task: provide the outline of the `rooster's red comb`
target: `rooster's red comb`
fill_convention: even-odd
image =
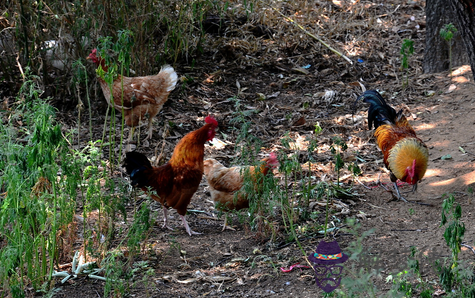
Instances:
[[[217,121],[212,115],[208,115],[205,119],[205,122],[209,124],[211,124],[216,127],[218,126],[218,122]]]

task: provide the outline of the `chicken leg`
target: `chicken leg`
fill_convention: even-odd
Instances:
[[[394,185],[397,195],[397,197],[398,199],[403,201],[407,203],[408,202],[407,199],[404,198],[400,193],[397,183],[397,181],[392,183],[394,183]]]
[[[225,215],[224,223],[222,231],[226,230],[227,229],[235,231],[235,229],[227,225],[227,215]]]
[[[394,183],[394,187],[396,191],[398,199],[403,201],[407,203],[408,201],[408,200],[404,198],[401,194],[399,190],[398,185],[397,183],[398,179],[391,171],[390,174],[390,180]]]
[[[187,233],[191,236],[194,235],[199,235],[203,233],[199,233],[192,230],[191,229],[188,224],[185,217],[186,216],[180,215],[180,217],[182,220],[182,221]],[[167,208],[163,207],[164,213],[164,223],[162,227],[162,228],[166,228],[172,230],[174,229],[168,226],[168,212]]]
[[[168,209],[165,207],[163,207],[164,219],[164,225],[163,223],[162,228],[167,228],[171,230],[173,230],[173,228],[169,227],[168,224]]]
[[[153,119],[152,117],[149,117],[148,122],[148,134],[147,136],[144,140],[144,141],[150,139],[152,137],[153,129],[152,125]]]
[[[191,230],[191,229],[188,224],[184,215],[180,215],[180,216],[187,232],[191,237],[194,233],[194,235],[199,235],[203,233],[196,232]]]
[[[135,126],[133,126],[130,128],[128,142],[129,143],[133,140],[133,136],[135,131]]]

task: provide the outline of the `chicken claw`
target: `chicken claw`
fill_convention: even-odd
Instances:
[[[227,225],[227,216],[225,216],[225,218],[222,231],[226,230],[227,229],[234,231],[236,230],[230,226]]]
[[[397,194],[397,198],[400,200],[404,201],[404,202],[408,203],[408,200],[403,197],[400,193],[397,183],[398,182],[394,182],[395,189]]]
[[[200,235],[203,233],[196,232],[192,230],[191,229],[188,224],[186,220],[185,216],[181,215],[180,216],[187,232],[190,236],[195,235]]]

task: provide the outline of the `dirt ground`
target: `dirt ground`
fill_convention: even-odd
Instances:
[[[469,66],[457,68],[453,73],[421,74],[425,30],[423,26],[415,28],[410,16],[424,24],[424,6],[403,3],[395,13],[394,6],[383,7],[379,13],[393,12],[391,26],[381,27],[380,36],[368,35],[368,43],[382,37],[372,53],[363,52],[352,57],[353,66],[334,54],[323,60],[318,54],[304,56],[299,66],[310,65],[307,75],[293,69],[297,60],[284,59],[263,65],[239,63],[223,54],[204,53],[194,68],[177,65],[178,74],[194,78],[193,83],[176,88],[154,123],[154,139],[136,149],[152,157],[162,147],[163,120],[171,120],[180,126],[173,129],[165,144],[165,154],[168,159],[174,146],[181,136],[203,124],[198,118],[213,112],[220,124],[217,138],[223,141],[226,135],[230,136],[222,149],[207,146],[206,155],[220,160],[229,165],[234,155],[235,137],[230,120],[235,110],[234,103],[226,99],[237,96],[245,110],[259,110],[253,119],[252,133],[264,140],[263,152],[283,150],[280,140],[288,131],[291,138],[305,146],[305,138],[314,136],[314,125],[318,122],[324,131],[317,137],[319,148],[314,157],[320,162],[313,174],[321,179],[335,180],[329,145],[332,137],[340,136],[349,144],[348,155],[357,155],[365,161],[360,163],[363,173],[354,187],[360,196],[344,201],[350,208],[349,214],[337,216],[341,220],[350,217],[358,218],[362,231],[376,230],[362,242],[366,251],[379,255],[383,270],[376,286],[383,291],[391,287],[384,281],[387,275],[405,264],[410,246],[415,246],[424,251],[431,251],[430,260],[451,256],[443,238],[444,229],[440,227],[441,209],[444,194],[453,194],[462,207],[462,219],[466,225],[465,242],[473,246],[475,239],[473,196],[469,189],[475,181],[475,136],[473,132],[475,103],[475,86]],[[137,283],[130,291],[130,297],[318,297],[324,293],[316,286],[313,271],[299,267],[285,273],[279,268],[306,262],[296,243],[286,244],[282,238],[274,242],[258,236],[233,216],[235,231],[221,231],[223,217],[212,220],[194,212],[186,216],[192,229],[204,234],[191,237],[187,235],[175,211],[170,211],[173,231],[161,229],[161,212],[143,257],[154,271],[147,283]],[[357,114],[352,118],[353,103],[362,90],[362,84],[367,89],[380,89],[389,103],[398,109],[402,109],[419,136],[429,146],[430,156],[428,170],[416,193],[405,194],[409,200],[423,204],[391,201],[392,195],[380,187],[374,186],[380,175],[383,183],[389,183],[389,177],[383,169],[382,156],[367,128],[365,104],[360,103]],[[102,297],[104,284],[100,281],[81,278],[58,286],[55,297]],[[400,42],[407,30],[416,43],[416,54],[412,57],[408,88],[403,88],[398,62]],[[204,178],[189,207],[216,216]],[[337,233],[335,238],[344,252],[354,238],[351,234]],[[307,253],[314,251],[321,238],[311,237],[300,241]],[[429,281],[438,279],[428,264],[423,264],[423,277]],[[474,255],[464,247],[460,258],[474,261]],[[63,111],[64,126],[75,126],[67,111]],[[98,136],[102,133],[103,115],[95,118]],[[343,181],[350,184],[352,178],[348,174]],[[403,192],[410,191],[410,186],[402,186]],[[324,207],[316,205],[315,210],[324,211]],[[344,265],[351,269],[353,260]],[[259,100],[260,94],[265,95],[266,100]],[[152,204],[156,210],[162,208],[157,204]]]
[[[475,159],[475,146],[474,135],[466,128],[474,124],[471,115],[474,109],[475,88],[468,67],[463,67],[460,74],[450,78],[448,73],[419,76],[425,79],[426,90],[433,90],[437,93],[429,98],[422,94],[411,101],[401,100],[402,105],[410,110],[409,117],[418,134],[430,147],[430,160],[428,170],[416,193],[412,194],[408,186],[402,188],[408,199],[430,205],[390,201],[393,196],[380,187],[368,189],[360,185],[354,186],[363,196],[356,199],[351,207],[351,216],[362,214],[359,218],[362,232],[374,228],[375,232],[364,240],[364,246],[367,251],[379,254],[384,265],[383,276],[402,268],[411,245],[430,252],[432,257],[440,259],[451,255],[443,239],[443,228],[440,228],[441,206],[444,194],[454,194],[463,211],[462,219],[466,226],[465,241],[472,246],[475,236],[473,221],[474,208],[473,195],[467,191],[475,181],[475,173],[473,163]],[[187,216],[190,226],[204,235],[190,237],[186,234],[176,213],[171,212],[172,226],[176,227],[175,232],[164,230],[156,225],[150,243],[157,253],[146,256],[155,272],[153,279],[154,283],[132,289],[132,297],[200,297],[207,296],[230,297],[285,297],[315,297],[324,293],[316,286],[312,271],[301,267],[284,274],[280,269],[299,262],[306,263],[295,242],[280,249],[278,244],[271,245],[260,239],[247,227],[237,223],[234,231],[221,231],[222,218],[218,220],[201,219],[199,215],[192,214]],[[359,136],[362,140],[360,150],[369,154],[361,154],[374,170],[365,170],[360,180],[366,185],[374,185],[382,171],[381,180],[386,183],[390,182],[388,176],[382,169],[382,158],[366,128],[366,121],[361,121],[345,132],[347,136]],[[102,282],[85,279],[81,279],[62,286],[56,297],[93,297],[102,296],[103,288]],[[213,207],[204,182],[195,196],[189,209],[203,210],[212,213]],[[316,237],[301,242],[308,253],[313,252],[321,239]],[[429,260],[423,266],[423,276],[429,280],[437,280]],[[355,238],[348,235],[337,235],[336,239],[343,250]],[[466,248],[462,248],[462,259],[473,260],[473,254]],[[380,281],[380,290],[389,289],[390,285]],[[338,116],[332,116],[327,122],[337,121]],[[346,120],[350,121],[351,115],[343,114]],[[186,256],[180,255],[180,249],[186,252]],[[451,159],[440,159],[451,154]],[[324,133],[331,135],[331,131],[327,129]],[[272,102],[277,106],[283,103]],[[216,154],[216,150],[208,150]]]

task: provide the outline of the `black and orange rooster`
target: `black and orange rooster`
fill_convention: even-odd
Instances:
[[[396,189],[398,199],[408,202],[405,198],[401,196],[397,184],[397,180],[403,181],[413,185],[413,191],[417,190],[417,184],[424,176],[427,169],[429,155],[428,148],[421,139],[417,137],[415,132],[401,111],[397,112],[385,102],[381,95],[376,90],[368,90],[358,97],[355,103],[362,98],[364,102],[371,104],[368,111],[368,125],[371,130],[373,125],[375,129],[374,135],[379,147],[383,153],[384,159],[384,163],[390,171],[390,177]]]
[[[153,167],[145,155],[137,152],[127,152],[124,162],[124,166],[131,179],[131,184],[141,188],[146,192],[149,188],[157,193],[150,196],[163,205],[164,215],[164,227],[171,229],[168,225],[168,216],[167,209],[170,207],[176,209],[181,218],[187,232],[190,236],[193,234],[201,234],[191,230],[185,218],[187,208],[202,179],[204,168],[203,160],[204,154],[204,144],[214,138],[216,129],[218,125],[217,121],[211,116],[207,116],[205,119],[206,124],[199,129],[185,135],[176,146],[173,152],[171,159],[165,164],[159,167]]]

